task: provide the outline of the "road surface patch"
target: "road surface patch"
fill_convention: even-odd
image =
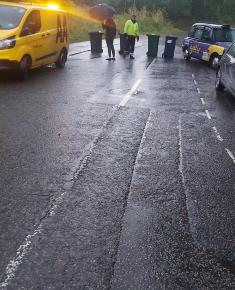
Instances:
[[[88,159],[86,165],[75,180],[71,189],[64,198],[63,203],[57,210],[57,214],[45,220],[42,233],[39,239],[35,239],[32,243],[32,250],[24,261],[11,285],[30,289],[36,286],[42,289],[46,280],[48,288],[53,287],[61,290],[65,278],[67,289],[108,289],[110,281],[122,224],[122,218],[125,208],[137,153],[149,115],[149,110],[120,107],[115,113],[100,137],[92,153]],[[64,279],[57,279],[62,275]]]
[[[186,116],[184,119],[182,131],[184,143],[183,145],[184,159],[184,172],[186,183],[187,191],[186,191],[191,210],[189,212],[192,222],[192,232],[195,242],[207,249],[220,259],[234,259],[232,254],[234,249],[233,238],[234,211],[233,206],[234,191],[233,187],[234,183],[234,167],[228,163],[228,159],[223,150],[224,146],[224,142],[214,142],[215,138],[214,132],[211,128],[211,124],[203,118],[198,116],[192,116],[191,120],[186,120]],[[233,154],[229,157],[233,160]],[[197,203],[193,202],[197,199]]]
[[[198,289],[209,288],[214,289],[232,285],[232,275],[225,269],[204,249],[193,241],[189,225],[189,220],[194,223],[197,218],[191,210],[198,201],[201,206],[201,200],[195,197],[200,188],[189,186],[189,182],[194,181],[192,176],[197,179],[195,175],[188,176],[187,169],[189,165],[195,167],[197,162],[187,150],[198,148],[194,139],[198,140],[198,133],[193,132],[193,142],[191,138],[191,131],[198,130],[196,125],[198,118],[183,113],[180,119],[177,113],[169,112],[166,119],[165,112],[151,112],[150,121],[140,148],[136,164],[126,210],[124,217],[124,222],[118,254],[111,286],[111,290],[124,289]],[[186,187],[184,191],[181,174],[182,162],[182,154],[184,154],[184,170]],[[209,145],[200,138],[202,145]],[[188,196],[191,191],[195,192],[193,196]],[[204,122],[204,116],[199,121]],[[188,198],[185,200],[185,193]]]
[[[221,142],[225,141],[224,140],[219,133],[216,127],[214,125],[212,128],[216,136],[217,140],[219,140]],[[225,148],[225,150],[228,155],[232,160],[235,165],[235,158],[232,152],[227,148]],[[212,119],[210,114],[208,110],[205,110],[206,114],[208,119],[210,120]],[[204,98],[200,98],[201,100],[202,105],[206,105],[205,104]],[[195,85],[196,83],[198,84],[195,79],[195,75],[193,74],[192,73],[192,77],[194,80]],[[200,90],[201,89],[197,88],[199,94],[200,94]]]

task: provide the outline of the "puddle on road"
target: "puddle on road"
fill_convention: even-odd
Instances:
[[[125,94],[129,91],[126,89],[121,88],[118,88],[114,89],[110,89],[108,90],[110,94],[118,95],[123,94]]]
[[[144,94],[144,91],[138,90],[136,90],[133,95],[138,96],[136,95],[140,96]]]

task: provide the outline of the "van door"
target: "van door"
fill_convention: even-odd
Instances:
[[[58,13],[57,16],[57,29],[56,42],[59,49],[61,52],[61,49],[65,47],[67,48],[68,42],[68,33],[67,18],[65,13]]]
[[[46,37],[44,37],[46,50],[45,56],[43,62],[45,64],[49,64],[54,62],[57,57],[58,53],[58,49],[56,43],[57,25],[56,18],[56,14],[58,14],[54,11],[46,10],[42,12],[42,28]]]
[[[43,30],[45,34],[45,44],[47,48],[47,55],[46,53],[47,58],[44,59],[44,64],[47,64],[55,62],[58,58],[61,51],[63,47],[67,47],[68,38],[67,27],[67,21],[66,14],[59,11],[46,11],[46,10],[42,12],[42,24]]]
[[[46,47],[45,45],[44,38],[45,36],[41,30],[41,18],[40,11],[38,10],[34,10],[29,13],[24,23],[20,34],[20,41],[21,45],[24,47],[24,51],[25,55],[26,53],[30,55],[32,59],[32,67],[36,67],[42,65],[42,63],[43,57],[46,51]]]

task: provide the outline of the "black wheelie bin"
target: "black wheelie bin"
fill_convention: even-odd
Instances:
[[[166,36],[165,44],[165,48],[163,53],[162,56],[164,58],[173,58],[174,56],[175,49],[177,38],[178,37],[172,36]]]
[[[128,54],[127,44],[126,35],[125,33],[119,33],[120,39],[120,48],[119,53],[122,55]]]
[[[103,33],[101,32],[90,32],[89,35],[90,36],[91,50],[92,53],[101,53],[103,52],[102,45],[102,39]]]
[[[158,52],[158,48],[160,36],[159,35],[151,34],[147,34],[148,38],[148,49],[147,56],[150,57],[157,57]]]

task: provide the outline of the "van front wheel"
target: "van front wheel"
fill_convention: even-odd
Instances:
[[[21,59],[21,60],[18,67],[17,76],[19,80],[24,81],[28,79],[29,72],[31,68],[31,64],[32,64],[30,56],[26,55]]]
[[[64,68],[65,66],[65,64],[67,60],[67,51],[64,47],[60,53],[59,57],[55,64],[56,64],[56,67],[59,68]]]

